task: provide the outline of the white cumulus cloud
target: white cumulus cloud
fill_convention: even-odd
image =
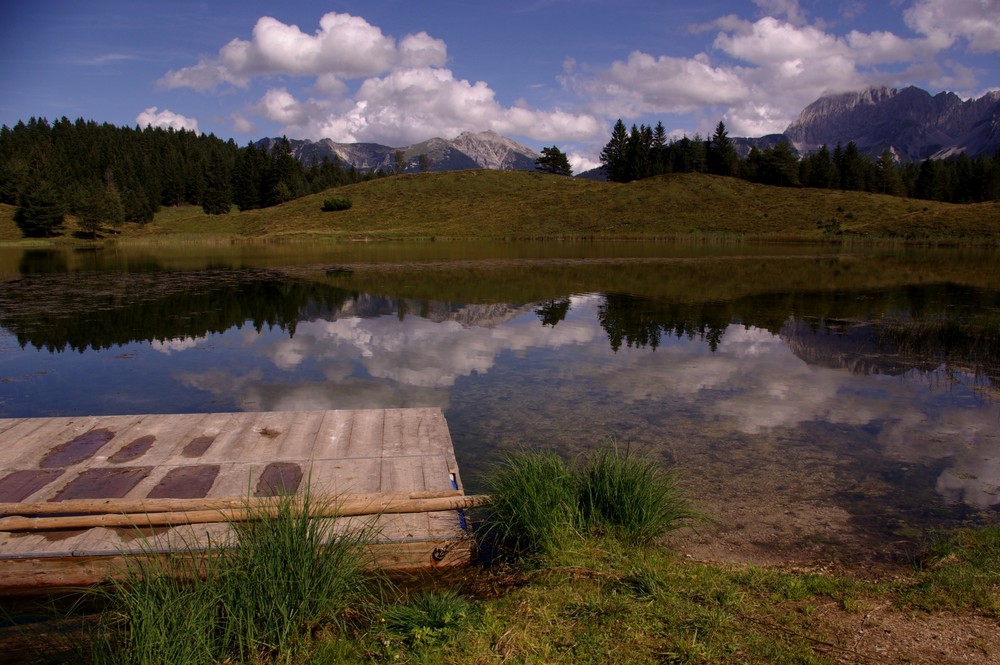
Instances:
[[[921,0],[906,12],[906,21],[918,35],[907,37],[885,31],[836,33],[820,21],[810,23],[796,0],[756,0],[757,6],[768,14],[752,22],[731,14],[691,28],[694,33],[716,32],[711,50],[691,57],[677,57],[637,52],[604,68],[582,68],[575,65],[564,77],[567,85],[589,99],[594,112],[630,117],[717,109],[734,135],[757,135],[782,131],[804,106],[825,94],[863,88],[869,85],[909,85],[917,75],[928,80],[972,82],[971,72],[946,61],[950,76],[936,58],[959,39],[965,39],[974,50],[1000,49],[1000,0],[963,0],[953,3],[942,0]]]
[[[445,66],[448,56],[445,42],[421,31],[396,40],[362,18],[332,11],[322,16],[317,30],[311,34],[266,15],[257,20],[250,39],[231,39],[214,57],[205,57],[192,66],[168,72],[159,81],[161,87],[211,91],[223,86],[246,88],[258,77],[312,77],[311,98],[303,99],[286,86],[272,87],[246,111],[283,125],[285,134],[311,139],[330,138],[339,141],[372,141],[400,146],[437,136],[452,137],[464,131],[491,130],[543,140],[592,140],[604,133],[605,124],[590,114],[579,114],[557,108],[553,110],[532,109],[518,103],[507,108],[496,100],[494,91],[486,82],[458,79]],[[233,122],[246,128],[251,122],[243,114]]]
[[[1000,51],[1000,0],[920,0],[904,12],[904,18],[907,25],[919,33],[926,35],[941,48],[946,48],[958,40],[966,41],[971,50],[981,52],[991,52]]]
[[[167,109],[160,111],[154,106],[146,109],[137,115],[136,122],[140,127],[144,127],[149,126],[167,128],[177,130],[183,129],[198,133],[198,123],[196,119],[187,117],[173,112]]]

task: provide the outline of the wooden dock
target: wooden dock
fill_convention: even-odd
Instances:
[[[446,421],[439,408],[405,409],[0,419],[0,529],[0,591],[91,584],[121,571],[124,553],[164,553],[180,550],[204,551],[229,539],[229,524],[222,518],[214,522],[168,523],[159,526],[120,515],[151,504],[169,505],[186,517],[200,507],[245,506],[249,498],[296,492],[306,487],[315,504],[323,497],[372,503],[379,536],[372,550],[380,566],[399,569],[467,565],[473,552],[463,512],[455,509],[386,515],[385,502],[431,497],[461,498],[464,494]],[[78,510],[78,506],[104,502],[104,513],[122,523],[103,526],[73,525],[57,529],[40,520]]]

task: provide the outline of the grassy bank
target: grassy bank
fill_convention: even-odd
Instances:
[[[241,525],[241,549],[211,565],[204,576],[186,584],[175,580],[170,570],[134,569],[136,575],[89,599],[103,609],[98,619],[80,611],[59,622],[0,629],[0,647],[7,656],[23,662],[192,663],[841,663],[845,662],[990,663],[1000,656],[1000,597],[1000,527],[956,532],[931,539],[912,567],[875,575],[872,571],[795,570],[710,564],[680,558],[661,545],[658,536],[687,522],[692,514],[674,488],[671,474],[611,447],[570,466],[548,453],[528,452],[505,457],[489,480],[497,502],[483,518],[501,556],[488,565],[386,581],[365,576],[359,539],[321,545],[328,534],[287,503],[279,517]]]
[[[216,237],[353,240],[472,238],[739,238],[806,241],[864,240],[996,244],[1000,238],[1000,203],[956,205],[855,192],[768,187],[735,179],[696,174],[676,174],[623,184],[589,181],[534,173],[476,170],[396,176],[334,189],[268,209],[210,217],[191,207],[161,211],[154,222],[143,227],[128,225],[116,240],[137,242],[170,236],[177,238]],[[0,209],[0,242],[19,238],[9,209]],[[331,196],[352,201],[349,210],[323,212],[323,201]]]

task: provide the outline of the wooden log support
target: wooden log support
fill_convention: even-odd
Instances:
[[[205,510],[214,510],[264,507],[272,505],[281,499],[277,497],[205,497],[192,499],[82,499],[43,503],[0,503],[0,515],[10,516],[148,513]],[[389,492],[310,497],[310,503],[317,505],[363,505],[381,502],[444,498],[465,496],[461,490],[448,489],[435,491]]]
[[[261,502],[252,507],[178,511],[113,514],[96,514],[50,517],[28,517],[16,516],[0,518],[0,531],[6,532],[29,531],[43,531],[105,527],[153,527],[228,522],[242,522],[278,516],[280,509],[273,500],[269,502]],[[389,514],[411,514],[465,509],[486,503],[489,497],[472,495],[435,498],[372,500],[348,503],[328,502],[311,502],[308,508],[311,516],[318,518],[332,518]]]

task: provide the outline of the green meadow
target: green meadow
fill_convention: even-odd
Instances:
[[[224,239],[353,241],[401,239],[695,239],[810,242],[895,242],[994,245],[1000,240],[1000,202],[958,205],[866,193],[757,185],[739,179],[697,174],[674,174],[620,184],[517,171],[471,170],[394,176],[332,189],[271,208],[209,216],[194,206],[161,209],[152,223],[105,230],[98,238],[117,242],[182,241],[216,242]],[[0,242],[17,242],[21,236],[13,222],[13,207],[0,205]],[[327,198],[351,201],[347,210],[323,211]],[[74,221],[69,219],[61,238],[74,238]]]

